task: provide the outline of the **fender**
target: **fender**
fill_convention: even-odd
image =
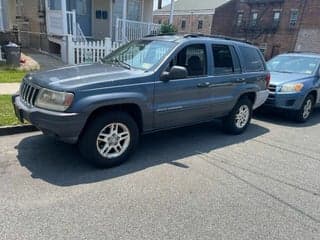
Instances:
[[[70,109],[70,111],[82,113],[86,114],[88,118],[96,110],[100,108],[105,107],[116,105],[127,104],[133,104],[137,105],[140,109],[142,114],[142,119],[144,124],[143,128],[148,129],[152,127],[153,120],[153,116],[152,105],[153,101],[149,99],[149,101],[145,95],[135,92],[121,92],[117,93],[108,93],[93,95],[88,95],[79,99],[76,103],[74,108]]]

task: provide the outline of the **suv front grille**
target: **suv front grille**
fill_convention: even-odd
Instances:
[[[271,85],[273,84],[269,85],[268,90],[271,92],[276,92],[276,85]]]
[[[27,105],[30,106],[34,106],[36,98],[39,92],[39,88],[38,88],[34,86],[29,83],[27,83],[24,81],[21,86],[20,92],[20,96],[22,101],[23,102]]]

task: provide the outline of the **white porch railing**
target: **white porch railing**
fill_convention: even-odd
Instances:
[[[75,64],[94,63],[99,61],[99,60],[107,55],[114,50],[121,46],[121,44],[119,43],[113,42],[112,43],[111,38],[105,38],[104,40],[92,41],[73,41],[73,37],[72,36],[68,36],[68,42],[67,46],[68,52],[68,64]]]
[[[161,25],[152,23],[143,22],[128,20],[117,18],[116,22],[115,35],[115,41],[118,42],[126,42],[139,39],[147,35],[160,33],[160,31]]]

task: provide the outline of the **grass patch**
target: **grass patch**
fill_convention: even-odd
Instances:
[[[11,95],[0,95],[0,126],[13,125],[17,125],[21,124],[17,118],[16,118],[13,107],[11,101]]]
[[[21,82],[21,81],[26,74],[28,72],[24,71],[13,69],[8,68],[0,67],[0,83],[10,83]]]

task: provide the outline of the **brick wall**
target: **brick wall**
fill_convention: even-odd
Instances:
[[[305,10],[305,13],[301,22],[301,26],[298,35],[295,47],[296,52],[297,51],[303,51],[320,53],[320,40],[319,42],[320,36],[320,1],[318,0],[308,0],[308,2],[307,6]]]
[[[173,21],[173,24],[177,29],[179,33],[194,33],[211,34],[212,25],[213,21],[213,14],[192,14],[188,15],[186,14],[180,15],[176,15],[175,13]],[[167,15],[154,15],[153,18],[153,22],[156,23],[162,23],[160,24],[168,23],[169,16]],[[199,21],[202,21],[202,28],[198,28],[199,26]],[[185,22],[185,27],[183,27],[183,22]]]
[[[214,18],[213,33],[227,35],[248,40],[265,49],[265,55],[267,59],[280,53],[296,50],[298,48],[305,51],[311,49],[314,51],[318,51],[320,43],[318,40],[319,38],[320,18],[320,0],[286,0],[261,3],[249,4],[239,0],[233,0],[216,9]],[[298,10],[298,19],[294,26],[290,25],[290,17],[293,10]],[[251,26],[253,12],[258,12],[257,23],[255,27]],[[276,11],[280,11],[280,17],[279,24],[274,24],[273,18]],[[242,24],[237,25],[238,14],[243,14]]]

